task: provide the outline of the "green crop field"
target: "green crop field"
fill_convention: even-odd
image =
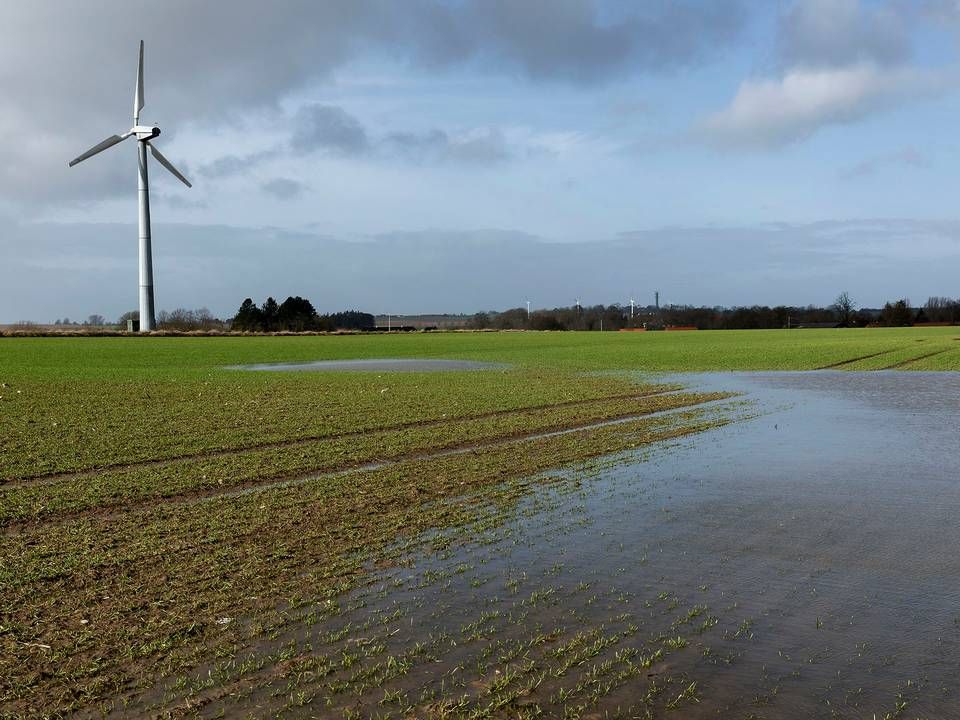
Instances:
[[[456,662],[481,666],[481,684],[435,679],[413,686],[414,671],[454,646],[433,637],[388,650],[386,629],[337,621],[385,568],[406,567],[425,552],[437,552],[504,527],[504,519],[549,487],[572,493],[600,459],[686,438],[751,414],[747,401],[722,393],[699,393],[665,383],[655,373],[714,370],[960,370],[960,328],[642,333],[469,333],[320,337],[0,338],[0,717],[83,715],[277,715],[303,708],[302,716],[535,717],[541,705],[522,702],[536,676],[551,686],[544,707],[571,709],[604,696],[583,663],[604,636],[599,629],[532,632],[526,652],[541,648],[522,680],[508,661],[468,654]],[[451,358],[503,363],[498,369],[451,372],[253,372],[225,369],[225,365],[349,358]],[[667,653],[681,652],[685,644],[675,631],[646,656],[623,660],[623,678],[638,676]],[[695,691],[664,678],[649,702],[674,702]],[[463,642],[481,636],[477,628],[465,628]],[[702,614],[695,605],[677,628]],[[394,597],[388,589],[377,597],[382,607]],[[516,605],[527,613],[536,597]],[[442,573],[427,581],[442,586]]]

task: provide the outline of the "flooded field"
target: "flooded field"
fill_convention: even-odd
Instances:
[[[442,334],[413,337],[29,338],[5,340],[0,410],[0,716],[7,717],[682,718],[926,718],[959,716],[960,620],[957,545],[960,395],[955,328],[862,332],[650,334],[610,333]],[[361,363],[369,372],[237,372],[223,368],[281,362],[283,367],[383,358],[473,363],[467,372],[389,372],[397,366]]]
[[[293,717],[338,716],[800,718],[960,717],[960,556],[960,484],[960,373],[710,373],[667,378],[700,390],[738,390],[754,403],[750,418],[671,444],[514,484],[521,502],[496,508],[474,524],[403,542],[400,566],[377,571],[363,588],[328,604],[291,610],[289,623],[261,645],[156,689],[147,703],[157,709],[190,687],[196,714],[212,717],[237,707],[257,715],[280,712]]]

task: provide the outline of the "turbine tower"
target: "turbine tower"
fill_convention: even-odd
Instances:
[[[122,135],[113,135],[93,147],[70,162],[71,167],[131,137],[136,137],[138,144],[139,252],[139,300],[140,332],[148,332],[154,329],[155,323],[149,194],[147,158],[147,147],[158,162],[188,187],[192,187],[191,183],[163,156],[150,141],[161,134],[158,126],[139,125],[140,113],[144,106],[144,84],[143,77],[144,43],[140,41],[139,60],[133,111],[133,127]]]

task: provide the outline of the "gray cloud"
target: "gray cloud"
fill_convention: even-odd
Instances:
[[[381,145],[388,153],[415,163],[436,162],[449,162],[465,164],[486,165],[499,163],[512,159],[516,154],[515,149],[510,146],[503,133],[499,129],[482,128],[454,137],[442,130],[436,129],[423,133],[397,132],[389,134],[382,140]]]
[[[922,168],[929,167],[931,163],[928,157],[915,148],[907,147],[898,151],[865,159],[841,171],[840,178],[846,180],[863,178],[873,176],[888,168]]]
[[[287,178],[275,178],[262,184],[261,189],[269,195],[281,200],[287,200],[295,198],[299,196],[305,191],[306,187],[303,183]]]
[[[210,163],[200,167],[198,171],[200,175],[211,179],[227,177],[243,174],[254,168],[259,166],[278,156],[280,152],[278,149],[269,149],[242,155],[231,154],[221,157]]]
[[[541,79],[562,79],[582,83],[590,83],[626,69],[661,71],[694,63],[735,39],[745,21],[745,13],[740,0],[652,0],[634,5],[631,12],[602,12],[600,4],[575,0],[481,0],[469,4],[461,31],[449,40],[461,41],[450,51],[453,58],[465,52],[457,47],[473,48],[475,54],[495,66],[519,69],[529,77]]]
[[[933,23],[937,27],[944,28],[955,32],[960,32],[960,5],[954,0],[917,0],[907,4],[916,16]]]
[[[365,127],[354,117],[339,107],[314,104],[299,109],[294,121],[294,129],[290,141],[291,149],[296,152],[305,152],[324,151],[345,156],[362,154],[368,149],[369,143]]]
[[[880,6],[867,5],[859,0],[800,0],[792,5],[781,15],[778,33],[778,51],[784,67],[824,68],[841,67],[864,62],[892,65],[904,62],[910,56],[911,44],[909,15],[900,8],[892,5]]]
[[[154,255],[158,306],[164,308],[209,306],[218,315],[232,314],[244,297],[300,295],[310,298],[322,312],[354,307],[373,312],[464,312],[520,306],[531,292],[536,306],[569,305],[578,294],[586,304],[625,302],[633,291],[646,298],[658,287],[665,302],[715,305],[830,303],[840,290],[848,289],[861,306],[876,306],[890,298],[956,294],[956,263],[960,261],[960,223],[887,220],[715,228],[672,228],[626,233],[615,239],[557,244],[523,233],[492,230],[465,232],[431,231],[387,234],[356,243],[310,233],[263,228],[158,224],[154,229]],[[21,224],[0,219],[0,322],[86,316],[96,312],[112,318],[136,306],[136,225]]]
[[[511,141],[500,128],[481,127],[452,133],[436,128],[424,132],[400,131],[390,132],[378,137],[373,135],[361,121],[340,107],[315,104],[300,109],[289,121],[291,128],[286,149],[277,147],[244,155],[226,155],[199,168],[199,175],[213,179],[244,175],[275,158],[303,153],[322,152],[341,157],[360,157],[381,162],[398,161],[419,165],[448,163],[469,166],[480,166],[496,164],[519,158],[541,156],[553,151],[532,138],[517,138]],[[284,189],[261,187],[269,192],[286,199],[294,197],[295,193],[284,194]]]
[[[250,108],[271,108],[292,91],[329,78],[331,72],[361,55],[387,58],[429,69],[465,65],[478,70],[553,82],[599,83],[629,72],[655,72],[701,61],[734,39],[745,18],[737,0],[657,0],[612,16],[599,0],[532,0],[528,2],[412,0],[402,3],[385,0],[289,0],[268,8],[257,0],[233,0],[227,13],[217,4],[184,0],[121,0],[71,4],[68,11],[56,0],[0,3],[0,86],[5,89],[0,118],[0,194],[18,203],[54,203],[126,192],[126,183],[119,183],[121,149],[111,150],[66,174],[65,161],[112,133],[126,130],[130,122],[137,42],[146,40],[146,105],[143,120],[160,122],[167,136],[188,121],[233,123]]]
[[[185,210],[202,209],[208,207],[207,201],[190,199],[179,194],[153,193],[152,191],[151,196],[151,203],[156,202],[162,203],[172,208]]]

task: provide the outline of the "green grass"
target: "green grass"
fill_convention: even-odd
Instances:
[[[0,338],[0,478],[11,478],[207,452],[427,421],[630,393],[629,381],[584,377],[578,371],[631,370],[647,372],[717,370],[805,370],[840,364],[846,369],[960,370],[960,328],[907,329],[624,333],[460,333],[377,336],[174,338]],[[254,373],[223,369],[225,365],[355,357],[434,357],[475,359],[509,363],[509,370],[428,374],[328,373]]]
[[[160,379],[196,378],[230,364],[360,358],[404,357],[455,358],[504,362],[527,368],[569,370],[623,369],[662,372],[725,370],[810,370],[881,352],[917,349],[916,356],[940,350],[960,349],[960,327],[908,328],[622,333],[453,333],[285,337],[58,338],[0,338],[0,369],[11,377],[60,378],[120,381],[136,377]],[[939,369],[960,369],[960,359],[954,352]]]

